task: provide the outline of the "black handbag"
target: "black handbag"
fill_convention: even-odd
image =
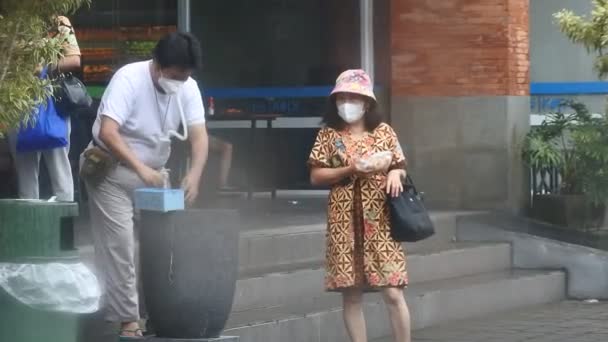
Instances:
[[[54,82],[55,84],[55,99],[58,112],[63,116],[69,116],[81,110],[89,109],[93,103],[91,96],[89,95],[85,86],[79,79],[70,73],[60,75]]]
[[[389,197],[388,201],[390,210],[391,236],[395,241],[402,242],[416,242],[427,238],[433,235],[435,231],[432,221],[423,203],[422,196],[416,189],[409,174],[404,185],[404,191],[397,197]]]

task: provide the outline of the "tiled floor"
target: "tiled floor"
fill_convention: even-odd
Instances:
[[[571,342],[599,342],[608,341],[608,303],[591,304],[582,302],[564,302],[555,304],[500,314],[485,318],[459,322],[455,322],[442,326],[415,331],[413,333],[413,342]],[[392,342],[391,337],[372,342]]]

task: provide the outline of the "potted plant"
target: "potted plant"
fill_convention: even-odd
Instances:
[[[577,181],[575,191],[580,194],[584,194],[587,202],[591,203],[591,212],[597,216],[603,216],[603,209],[608,193],[607,165],[608,161],[608,118],[605,114],[589,116],[587,112],[584,121],[579,122],[573,127],[568,122],[567,129],[575,128],[570,132],[574,150],[574,163],[561,159],[560,164],[562,170],[569,165],[574,165],[576,173],[573,178]],[[592,0],[592,8],[589,16],[581,16],[568,9],[563,9],[553,15],[560,30],[571,42],[582,46],[595,57],[594,69],[600,79],[608,77],[608,42],[606,38],[608,34],[608,0]],[[527,155],[529,162],[533,162],[536,156]],[[537,162],[545,163],[547,160],[536,159]],[[528,144],[528,148],[531,153],[534,148]],[[565,174],[567,179],[571,175]],[[562,190],[562,194],[567,192]]]
[[[604,113],[587,116],[585,121],[578,122],[572,131],[572,138],[575,148],[577,177],[581,191],[585,194],[586,199],[589,204],[588,208],[591,221],[589,223],[593,227],[599,227],[604,224],[604,219],[606,203],[608,199],[608,114]]]
[[[608,120],[606,115],[590,113],[584,104],[568,101],[561,104],[558,111],[547,114],[541,125],[532,129],[526,137],[522,152],[524,160],[533,171],[532,177],[544,176],[551,171],[555,173],[554,180],[555,186],[537,191],[533,195],[531,213],[534,218],[562,226],[580,228],[597,227],[603,223],[604,203],[608,195],[608,166]]]

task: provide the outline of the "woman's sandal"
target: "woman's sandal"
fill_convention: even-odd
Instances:
[[[143,335],[143,330],[141,329],[136,329],[132,330],[126,329],[124,329],[120,331],[119,336],[119,341],[141,341],[145,339]],[[129,334],[133,334],[131,335],[125,335],[125,333]]]

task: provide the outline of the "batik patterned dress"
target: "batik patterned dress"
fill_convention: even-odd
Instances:
[[[362,289],[366,291],[384,287],[405,287],[408,281],[405,255],[400,243],[393,240],[390,235],[390,224],[386,190],[387,172],[367,176],[353,176],[332,187],[329,198],[326,246],[326,268],[325,285],[327,290],[336,291],[352,288]],[[326,127],[319,132],[308,162],[311,168],[336,168],[349,165],[355,157],[364,158],[378,152],[391,151],[393,156],[389,170],[398,169],[405,169],[406,161],[396,135],[390,126],[383,123],[372,132],[367,132],[357,138],[346,131],[342,132]]]

